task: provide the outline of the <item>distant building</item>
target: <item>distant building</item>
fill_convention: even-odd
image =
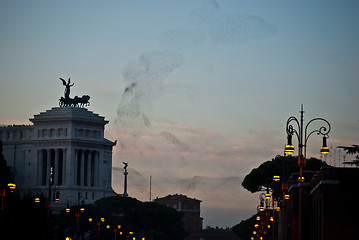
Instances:
[[[164,197],[160,198],[157,198],[153,201],[155,202],[166,205],[166,206],[171,207],[177,210],[178,211],[183,213],[183,220],[184,228],[189,232],[199,232],[202,230],[202,226],[203,218],[200,217],[200,206],[201,200],[199,200],[194,198],[190,198],[185,195],[179,194],[176,194],[172,195],[168,195]]]
[[[91,203],[95,200],[115,194],[111,186],[112,158],[112,148],[117,144],[104,138],[104,128],[108,122],[101,116],[90,111],[85,108],[67,106],[65,107],[56,107],[36,115],[30,119],[33,125],[13,125],[0,127],[0,139],[3,143],[3,153],[8,165],[14,170],[17,189],[21,196],[28,194],[35,196],[42,195],[48,197],[50,187],[52,207],[62,207],[67,204],[73,205],[79,202]],[[53,203],[56,198],[60,199],[58,203]]]
[[[303,175],[306,181],[303,184],[302,207],[302,239],[317,240],[357,239],[359,235],[359,211],[357,205],[359,193],[359,168],[346,168],[324,167],[317,171],[303,171]],[[279,224],[279,239],[285,240],[290,239],[298,239],[299,231],[298,227],[299,217],[298,213],[299,199],[298,174],[293,174],[288,181],[290,200],[286,200],[285,205],[281,210]]]

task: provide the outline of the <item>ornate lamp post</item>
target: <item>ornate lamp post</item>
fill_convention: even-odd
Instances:
[[[323,135],[323,145],[321,148],[320,152],[326,154],[324,153],[329,153],[329,148],[327,147],[326,140],[329,136],[328,135],[331,129],[329,122],[325,119],[321,118],[315,118],[309,121],[305,126],[303,125],[304,117],[303,105],[301,105],[300,120],[293,116],[290,117],[287,121],[286,127],[287,139],[287,144],[285,148],[285,153],[290,154],[294,154],[294,147],[292,144],[292,136],[295,134],[298,140],[298,165],[300,169],[299,186],[299,239],[302,240],[302,185],[304,180],[303,173],[303,169],[306,165],[306,152],[307,142],[310,136],[314,133],[318,135]],[[325,124],[318,129],[312,131],[308,133],[308,126],[315,121],[319,121]],[[296,125],[297,129],[292,125],[293,121]],[[304,154],[302,153],[304,149]]]

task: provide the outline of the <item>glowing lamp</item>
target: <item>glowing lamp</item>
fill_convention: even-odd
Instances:
[[[293,154],[294,152],[294,146],[292,144],[292,135],[287,135],[287,144],[285,148],[285,151],[283,151],[287,154]]]
[[[264,207],[262,206],[260,206],[259,209],[260,211],[264,211]]]
[[[326,138],[327,139],[324,135],[323,140],[323,144],[320,151],[321,153],[326,154],[330,152],[328,147],[327,146]]]
[[[257,216],[256,219],[257,220],[259,221],[260,220],[260,216]]]
[[[16,189],[16,184],[12,183],[8,183],[8,185],[7,186],[11,189],[13,190]]]
[[[105,218],[102,218],[100,219],[102,223],[103,222],[105,221]]]
[[[271,194],[269,193],[268,192],[265,196],[265,199],[270,199],[271,198]]]
[[[280,207],[278,205],[276,208],[276,211],[280,212],[278,211],[280,211]]]
[[[94,220],[91,218],[89,218],[88,221],[91,222]]]
[[[280,176],[276,175],[274,176],[273,177],[273,181],[277,182],[280,181]]]
[[[107,224],[106,229],[110,229],[110,225],[108,225]]]
[[[267,228],[269,229],[271,227],[268,223]]]
[[[254,227],[257,228],[259,227],[259,224],[255,224]]]
[[[304,182],[304,177],[302,176],[303,177],[298,177],[298,181],[300,182]]]
[[[270,217],[270,221],[272,221],[273,223],[274,219],[273,217],[272,217]]]
[[[121,227],[121,225],[118,225],[117,228],[120,229]]]
[[[256,235],[256,231],[253,231],[253,235]]]
[[[84,212],[85,210],[84,206],[83,208],[82,206],[80,209],[80,212]]]
[[[284,196],[285,200],[289,200],[290,199],[290,195],[289,194],[285,194]]]
[[[37,196],[34,200],[35,203],[39,203],[40,202],[40,198],[38,197]]]

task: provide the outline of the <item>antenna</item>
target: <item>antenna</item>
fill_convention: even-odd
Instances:
[[[151,189],[152,185],[151,187],[152,183],[152,177],[150,174],[150,185],[149,198],[150,203],[152,201],[151,196]]]

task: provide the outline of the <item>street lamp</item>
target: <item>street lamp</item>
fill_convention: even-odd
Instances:
[[[327,141],[326,143],[327,137],[325,136],[323,136],[323,144],[320,151],[321,153],[326,154],[330,152],[328,147],[327,146]]]
[[[273,181],[276,182],[280,181],[280,176],[279,175],[275,175],[274,177],[273,175]]]
[[[298,165],[300,169],[300,177],[298,178],[299,186],[299,239],[302,240],[302,186],[304,181],[303,172],[303,168],[306,164],[306,152],[307,142],[310,136],[314,133],[323,136],[323,145],[320,151],[322,153],[328,153],[329,149],[327,146],[326,140],[331,129],[329,122],[323,118],[315,118],[309,121],[304,128],[303,124],[304,116],[303,105],[301,105],[300,120],[293,116],[290,117],[287,121],[286,127],[287,139],[287,144],[285,148],[285,153],[290,154],[294,154],[294,147],[292,143],[292,136],[296,134],[298,141]],[[308,133],[308,128],[311,123],[320,121],[326,125],[319,128]],[[296,123],[297,130],[292,124],[292,123]],[[302,153],[304,149],[304,154]]]
[[[16,184],[12,183],[8,183],[7,186],[12,190],[16,189]]]

